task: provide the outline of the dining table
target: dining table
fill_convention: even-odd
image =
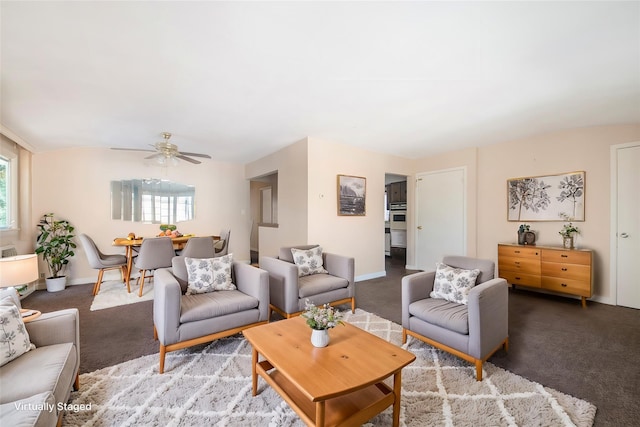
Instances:
[[[113,246],[120,246],[125,248],[125,255],[127,259],[127,271],[125,279],[125,284],[129,287],[133,264],[134,251],[141,246],[144,239],[144,237],[137,237],[133,238],[127,237],[122,238],[118,237],[113,240]],[[184,249],[188,240],[192,237],[197,237],[193,234],[183,235],[174,237],[166,236],[172,240],[173,246],[176,251]],[[214,240],[219,240],[221,236],[212,236]],[[163,237],[161,236],[153,236],[156,237]]]

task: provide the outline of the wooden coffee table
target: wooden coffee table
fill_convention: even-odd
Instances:
[[[253,347],[252,368],[253,396],[257,395],[257,377],[258,373],[285,400],[308,426],[359,426],[393,404],[393,426],[399,426],[401,387],[401,369],[416,359],[413,354],[374,335],[347,323],[329,330],[330,342],[326,348],[314,348],[310,341],[311,330],[300,316],[246,329],[243,334]],[[393,375],[393,389],[382,382]],[[264,359],[260,362],[259,355]]]

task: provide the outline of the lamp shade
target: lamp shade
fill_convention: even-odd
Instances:
[[[23,285],[34,281],[38,279],[38,262],[36,254],[29,254],[4,258],[0,258],[0,287],[7,287]]]

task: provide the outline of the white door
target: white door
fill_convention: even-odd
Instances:
[[[611,267],[616,269],[617,290],[616,295],[617,305],[640,309],[640,252],[640,145],[617,148],[617,189],[616,193],[617,215],[616,221],[617,227],[615,231],[616,241],[616,265]]]
[[[422,270],[435,270],[436,262],[441,262],[443,255],[466,255],[466,195],[465,190],[466,172],[464,168],[457,168],[420,174],[416,175],[416,241],[416,266]]]

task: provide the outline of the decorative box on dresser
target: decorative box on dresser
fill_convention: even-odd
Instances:
[[[509,244],[498,244],[498,275],[514,286],[518,285],[578,296],[581,296],[582,306],[586,308],[586,298],[592,297],[592,251],[585,249],[565,249],[561,247]]]

